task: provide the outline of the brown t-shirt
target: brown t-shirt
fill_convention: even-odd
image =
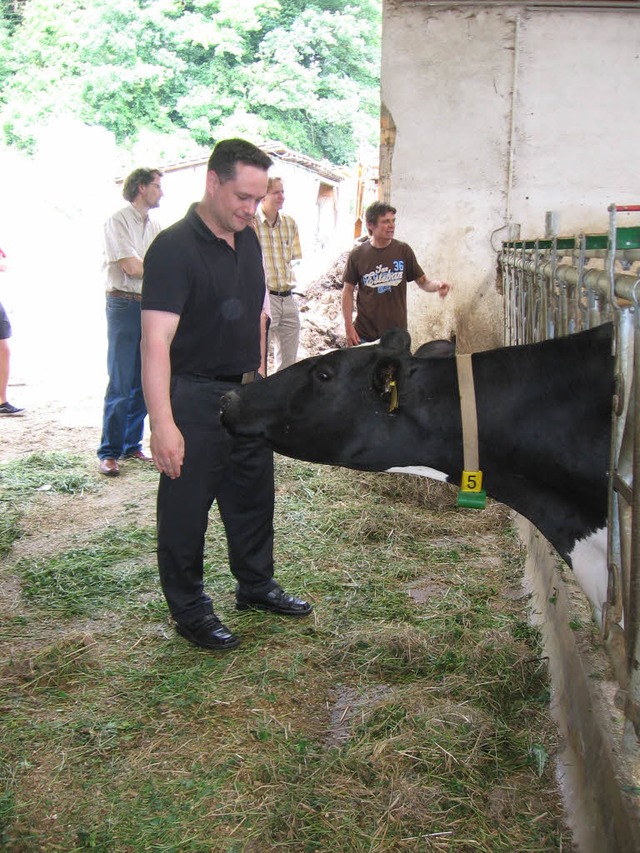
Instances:
[[[407,329],[407,305],[406,290],[407,282],[421,278],[424,274],[410,246],[403,242],[393,239],[386,248],[374,248],[369,240],[354,248],[349,255],[342,281],[357,285],[355,329],[359,336],[368,341],[376,340],[387,330],[394,327]]]

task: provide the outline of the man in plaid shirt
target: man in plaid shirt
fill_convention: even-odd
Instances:
[[[292,265],[302,257],[298,228],[293,218],[281,212],[285,198],[282,178],[269,177],[267,192],[256,213],[254,225],[262,250],[271,311],[270,333],[274,344],[274,361],[276,371],[287,367],[296,362],[300,331],[300,317],[293,293],[295,278]]]

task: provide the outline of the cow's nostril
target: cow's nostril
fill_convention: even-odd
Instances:
[[[221,398],[221,410],[224,411],[230,407],[237,399],[238,394],[234,391],[231,391],[224,394]]]
[[[233,416],[234,409],[237,410],[237,401],[233,391],[222,396],[220,400],[220,415],[226,420]]]

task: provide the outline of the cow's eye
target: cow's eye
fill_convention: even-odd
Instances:
[[[316,377],[322,382],[327,382],[333,380],[333,373],[329,367],[325,366],[319,366],[316,371]]]

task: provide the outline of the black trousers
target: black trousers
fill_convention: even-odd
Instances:
[[[212,601],[204,591],[203,569],[204,547],[209,511],[215,499],[227,538],[229,566],[241,590],[261,595],[274,587],[273,544],[274,487],[273,453],[255,441],[242,441],[232,438],[220,424],[220,396],[234,386],[229,383],[180,374],[171,379],[171,401],[174,419],[185,439],[185,456],[181,476],[173,480],[164,475],[160,477],[157,501],[158,562],[161,585],[172,616],[176,622],[187,625],[213,612]]]

